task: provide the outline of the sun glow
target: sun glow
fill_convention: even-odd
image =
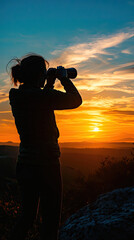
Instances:
[[[96,126],[93,130],[94,132],[98,132],[99,130],[98,126],[97,128]]]

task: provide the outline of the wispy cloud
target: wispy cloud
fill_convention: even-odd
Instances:
[[[79,133],[81,138],[86,136],[87,139],[95,139],[93,138],[103,139],[111,141],[112,139],[117,140],[121,137],[125,137],[131,135],[134,118],[133,112],[134,98],[134,61],[127,59],[125,55],[129,56],[131,52],[126,46],[122,48],[122,44],[127,40],[134,37],[134,29],[128,32],[122,32],[108,36],[99,37],[90,42],[83,43],[74,45],[62,50],[53,52],[54,59],[49,63],[52,65],[62,65],[66,67],[70,67],[75,66],[78,70],[78,77],[74,81],[81,93],[83,98],[83,104],[79,109],[72,113],[70,111],[61,113],[57,113],[57,120],[61,127],[62,124],[67,126],[70,119],[73,119],[71,126],[72,126],[71,131],[72,133],[76,127],[81,130],[84,134]],[[98,127],[101,131],[95,135],[92,135],[94,127]],[[124,127],[126,131],[122,131]],[[111,125],[113,130],[111,132]],[[84,124],[82,126],[80,122]]]
[[[122,53],[127,54],[131,54],[130,50],[126,49],[125,49],[121,51]]]
[[[84,42],[70,46],[66,48],[56,50],[52,53],[53,59],[50,60],[50,67],[55,67],[62,64],[65,67],[76,67],[78,70],[78,78],[73,80],[76,86],[79,90],[83,99],[83,104],[79,108],[72,111],[70,110],[62,111],[56,111],[56,117],[61,134],[60,141],[65,141],[76,140],[78,134],[80,140],[99,138],[100,139],[108,139],[110,135],[112,139],[119,139],[119,133],[121,137],[125,137],[132,133],[132,127],[134,119],[133,109],[134,101],[134,62],[132,59],[131,48],[129,44],[128,47],[125,41],[134,37],[134,30],[132,29],[127,32],[122,32],[107,36],[103,36],[94,38],[89,42]],[[0,114],[1,118],[0,126],[3,131],[3,139],[6,127],[11,127],[10,132],[12,135],[15,128],[14,122],[8,107],[4,110],[5,105],[10,104],[7,102],[8,98],[8,93],[12,85],[11,84],[9,76],[4,73],[0,75],[0,107],[1,105]],[[58,80],[55,87],[63,91],[63,89],[60,85]],[[100,128],[98,133],[93,133],[94,126]],[[121,45],[125,42],[125,47]],[[114,130],[113,132],[111,129],[111,125]],[[125,126],[125,132],[122,131]],[[13,125],[14,129],[12,130]]]
[[[7,114],[12,112],[10,111],[0,111],[0,114],[4,114],[7,113]]]
[[[103,114],[109,114],[107,115],[112,114],[118,114],[121,115],[119,114],[123,115],[121,114],[126,115],[134,115],[134,111],[125,111],[117,110],[113,110],[111,111],[103,112]]]
[[[9,97],[9,91],[11,87],[11,83],[9,75],[6,73],[1,73],[0,76],[0,103],[5,102],[9,100],[8,95]]]
[[[113,52],[108,51],[105,49],[107,49],[118,46],[120,44],[130,38],[134,37],[134,30],[130,31],[132,32],[124,32],[118,33],[114,35],[106,36],[101,37],[97,39],[92,42],[88,42],[74,45],[66,48],[67,49],[63,49],[62,53],[56,58],[51,61],[52,64],[61,64],[61,63],[65,66],[77,65],[92,58],[96,58],[99,54],[108,55],[113,55]],[[59,49],[57,52],[57,50],[52,52],[52,55],[55,56],[59,55]]]

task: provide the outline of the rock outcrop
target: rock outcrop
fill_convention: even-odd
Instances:
[[[134,187],[125,188],[117,189],[113,191],[99,196],[99,198],[92,205],[88,205],[82,208],[77,212],[70,217],[60,229],[60,240],[134,240]]]

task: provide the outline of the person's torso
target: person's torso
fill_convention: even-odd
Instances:
[[[12,112],[15,119],[15,123],[19,134],[21,143],[20,146],[20,156],[26,157],[30,156],[37,157],[42,156],[47,154],[60,156],[58,142],[59,132],[56,124],[54,112],[49,106],[49,92],[44,90],[34,88],[24,89],[23,86],[18,89],[11,89],[9,94],[10,102],[12,108]]]

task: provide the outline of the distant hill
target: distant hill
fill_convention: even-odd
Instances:
[[[76,175],[76,172],[85,176],[88,176],[89,173],[93,173],[100,165],[100,163],[106,159],[107,157],[107,159],[112,158],[110,159],[120,160],[124,157],[130,157],[131,155],[131,150],[133,146],[132,144],[127,145],[123,145],[127,147],[122,148],[117,144],[115,148],[71,148],[63,147],[63,145],[59,146],[61,147],[61,155],[60,160],[62,168],[62,170],[66,169],[71,175]],[[0,174],[12,177],[15,176],[15,169],[19,148],[18,146],[6,145],[0,145]],[[112,145],[113,147],[116,145]],[[116,147],[119,146],[119,148]]]
[[[65,142],[61,143],[59,142],[60,147],[63,148],[130,148],[134,147],[133,142],[134,144],[134,141],[128,141],[128,139],[124,139],[124,141],[120,142],[88,142],[84,141],[82,142]],[[19,146],[19,143],[15,143],[11,141],[7,141],[9,142],[0,142],[0,145],[13,146]]]
[[[0,145],[0,176],[9,177],[15,177],[15,173],[16,163],[18,152],[19,149],[18,146],[12,146],[4,145]]]
[[[61,147],[68,148],[115,148],[113,149],[118,148],[132,148],[134,146],[133,143],[134,142],[129,142],[125,141],[127,142],[71,142],[59,143]]]
[[[13,146],[19,146],[19,143],[15,143],[11,141],[7,141],[9,142],[0,142],[0,145]]]

